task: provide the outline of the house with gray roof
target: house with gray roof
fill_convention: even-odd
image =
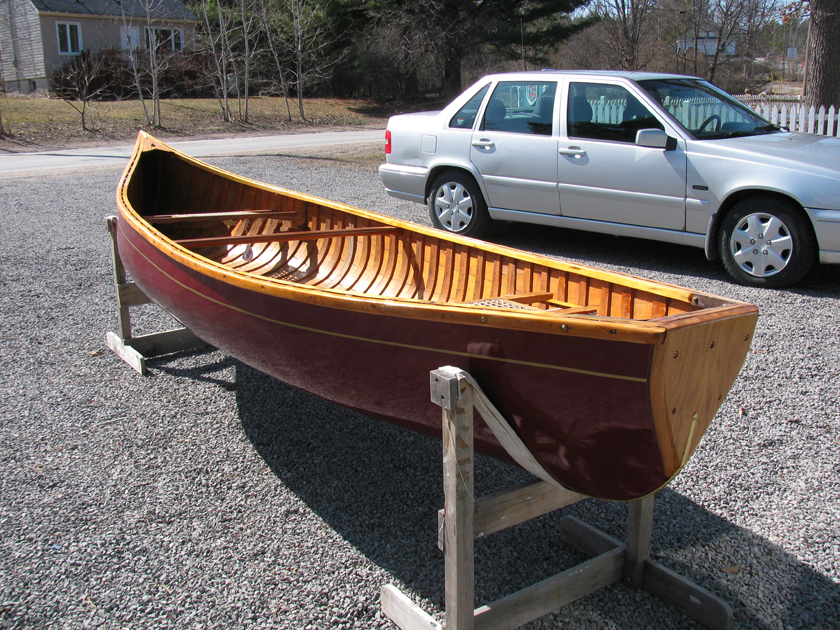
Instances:
[[[194,49],[197,18],[180,0],[0,0],[0,79],[6,90],[26,93],[47,91],[50,73],[83,51],[93,51],[108,47],[130,50],[146,48],[152,44],[175,51]]]

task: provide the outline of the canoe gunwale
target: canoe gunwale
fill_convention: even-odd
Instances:
[[[419,225],[368,212],[362,209],[269,185],[234,174],[191,158],[140,131],[134,152],[122,175],[117,191],[117,204],[121,217],[152,246],[171,259],[210,278],[258,293],[345,310],[368,311],[373,310],[392,316],[416,319],[434,319],[479,326],[498,327],[651,344],[663,343],[668,330],[721,317],[734,317],[757,309],[753,305],[694,292],[674,285],[650,281],[618,272],[609,272],[446,233]],[[643,320],[585,314],[565,313],[561,310],[526,310],[483,306],[466,302],[433,302],[421,299],[373,295],[346,290],[312,286],[237,270],[208,259],[165,236],[134,209],[128,199],[128,184],[142,154],[149,149],[170,152],[197,168],[253,187],[362,217],[398,229],[411,231],[440,240],[472,247],[529,262],[651,293],[697,306],[702,310]],[[703,304],[719,304],[704,308]]]

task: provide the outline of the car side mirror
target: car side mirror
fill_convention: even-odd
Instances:
[[[648,129],[641,129],[637,131],[635,144],[639,146],[650,148],[659,148],[668,151],[675,150],[677,146],[677,139],[666,134],[664,130],[653,128]]]

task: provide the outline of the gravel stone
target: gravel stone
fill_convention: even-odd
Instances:
[[[379,610],[379,588],[392,582],[440,619],[443,606],[443,557],[436,547],[436,513],[443,503],[439,442],[336,407],[269,378],[218,351],[205,349],[153,359],[148,377],[139,376],[104,347],[104,334],[116,327],[109,239],[102,217],[113,213],[118,168],[0,181],[0,560],[0,628],[312,629],[394,628]],[[840,628],[840,268],[819,266],[801,285],[785,291],[749,289],[729,283],[719,262],[706,262],[702,251],[673,245],[516,224],[502,224],[490,236],[495,242],[754,302],[762,309],[753,345],[740,376],[693,458],[673,483],[656,497],[652,558],[728,601],[734,607],[736,629]],[[559,541],[560,516],[572,514],[615,537],[625,537],[627,508],[622,504],[589,500],[476,542],[476,604],[489,602],[586,559]],[[308,159],[290,154],[214,157],[212,164],[264,181],[428,225],[426,208],[387,197],[373,167],[355,168],[327,153]],[[530,624],[526,628],[657,629],[700,628],[698,624],[646,592],[615,584]],[[529,478],[515,468],[480,456],[475,487],[480,495]],[[154,305],[132,309],[136,335],[170,328],[174,323]]]

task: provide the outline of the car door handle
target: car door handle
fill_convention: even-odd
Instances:
[[[472,141],[472,146],[479,148],[489,149],[494,147],[495,145],[491,140],[487,139],[481,139]]]
[[[586,152],[579,147],[575,146],[571,146],[567,148],[559,148],[558,153],[564,155],[569,155],[578,158],[586,156]]]

